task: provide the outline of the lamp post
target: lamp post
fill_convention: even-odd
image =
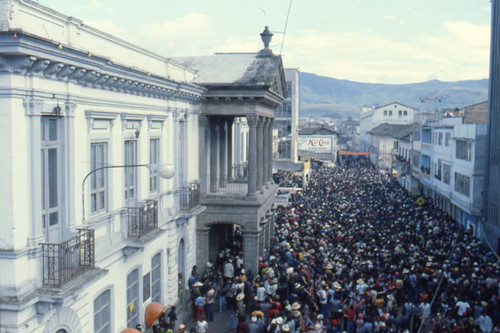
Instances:
[[[89,176],[101,170],[107,169],[118,168],[146,167],[151,171],[156,171],[160,177],[165,179],[169,179],[173,178],[174,174],[174,169],[172,165],[168,164],[136,164],[132,165],[112,165],[100,167],[93,170],[88,173],[84,178],[82,182],[82,211],[83,221],[85,221],[85,183]]]

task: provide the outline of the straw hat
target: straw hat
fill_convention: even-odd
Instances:
[[[301,306],[298,302],[294,302],[292,305],[292,310],[293,310],[295,311],[300,309],[301,307]]]
[[[199,282],[197,282],[192,286],[197,287],[202,287],[203,285],[203,283]]]
[[[289,326],[286,324],[284,324],[282,328],[284,332],[289,332],[290,330]]]
[[[244,299],[245,295],[243,294],[238,294],[236,298],[237,301],[242,301]]]

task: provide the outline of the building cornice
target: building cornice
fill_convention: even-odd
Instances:
[[[139,70],[114,63],[108,59],[94,56],[80,51],[61,47],[61,49],[50,41],[46,41],[29,36],[18,34],[15,40],[9,35],[0,35],[0,48],[2,52],[0,56],[0,72],[6,72],[21,75],[30,75],[58,81],[69,82],[82,86],[160,99],[185,101],[191,103],[199,103],[205,88],[184,82],[178,82],[170,79],[152,75],[148,72],[144,72]]]

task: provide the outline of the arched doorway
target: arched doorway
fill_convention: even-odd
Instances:
[[[232,224],[224,223],[226,224],[215,224],[210,227],[209,235],[209,239],[208,260],[212,263],[216,262],[220,252],[229,249],[234,249],[241,248],[242,245],[241,230],[239,226]]]

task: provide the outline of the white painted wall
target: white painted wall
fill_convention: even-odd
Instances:
[[[174,179],[160,181],[160,191],[154,194],[149,192],[149,171],[143,167],[137,169],[137,201],[152,199],[159,200],[159,227],[165,230],[133,254],[125,256],[123,251],[131,242],[127,234],[127,216],[125,208],[133,203],[124,200],[124,169],[108,169],[107,211],[96,214],[90,213],[90,181],[84,185],[85,221],[82,212],[82,181],[90,170],[90,143],[105,140],[108,144],[107,162],[111,165],[122,165],[124,161],[124,140],[136,139],[138,152],[137,164],[149,164],[149,147],[151,138],[160,138],[160,162],[174,164],[176,122],[184,116],[186,127],[187,181],[198,182],[198,122],[199,104],[193,103],[181,95],[176,99],[166,99],[102,89],[84,85],[71,80],[59,80],[23,71],[10,71],[0,65],[0,149],[4,153],[0,169],[0,206],[3,221],[0,225],[0,267],[1,271],[0,298],[12,297],[16,302],[0,302],[0,331],[54,332],[74,313],[73,319],[79,323],[82,332],[93,332],[94,299],[109,287],[112,292],[111,319],[113,332],[122,329],[126,320],[126,274],[138,266],[141,271],[139,289],[142,294],[142,276],[151,270],[151,258],[157,253],[162,253],[162,302],[167,305],[177,302],[177,272],[178,244],[183,238],[186,245],[186,272],[195,264],[196,242],[196,215],[179,211],[177,188]],[[52,299],[42,289],[42,260],[40,243],[48,240],[41,227],[40,119],[42,115],[50,115],[56,105],[62,106],[61,129],[60,163],[58,172],[60,212],[60,221],[54,235],[56,243],[68,240],[79,227],[95,229],[96,268],[108,271],[106,275],[49,307],[43,313],[36,315],[42,300]],[[92,54],[105,54],[112,64],[120,63],[134,68],[123,72],[123,76],[136,75],[136,69],[181,81],[191,80],[192,71],[130,44],[81,24],[77,19],[67,17],[33,2],[1,0],[0,7],[0,30],[19,29],[34,35],[43,34],[45,25],[52,40],[63,43],[63,50],[89,47]],[[46,54],[38,50],[37,58],[50,57],[52,61],[70,62],[56,49]],[[148,84],[162,84],[161,78],[143,75],[140,80]],[[138,123],[140,133],[137,139],[134,129],[128,129],[127,123]],[[39,43],[46,43],[47,36],[40,36]],[[144,308],[147,303],[136,305]]]

